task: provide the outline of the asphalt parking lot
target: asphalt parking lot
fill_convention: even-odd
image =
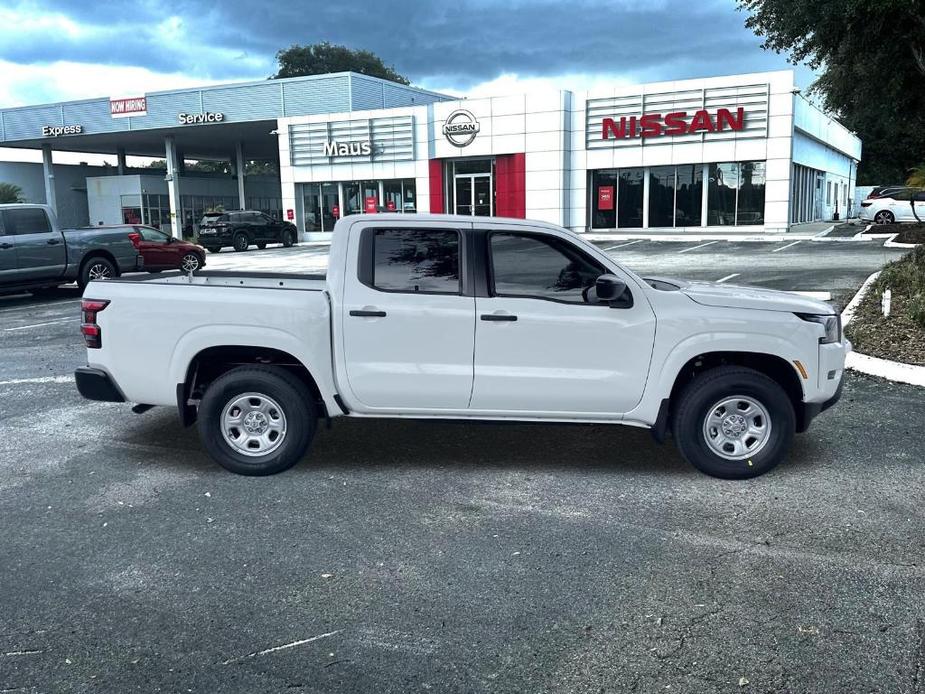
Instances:
[[[685,464],[671,446],[657,447],[646,432],[622,427],[494,425],[344,420],[319,433],[310,457],[288,473],[270,478],[243,478],[226,473],[204,455],[194,430],[184,430],[166,408],[134,416],[126,405],[86,402],[77,395],[69,374],[84,361],[76,290],[66,289],[49,298],[0,297],[0,692],[329,692],[333,691],[572,692],[919,692],[925,690],[925,436],[925,398],[920,390],[849,374],[843,401],[798,438],[789,461],[765,477],[742,483],[706,478]],[[753,246],[737,268],[710,264],[705,248],[638,258],[679,275],[692,262],[715,280],[749,266],[758,284],[771,287],[783,273],[788,289],[837,292],[877,268],[886,249],[851,250],[833,242],[790,274],[776,265],[787,252]],[[299,249],[209,256],[210,266],[232,261],[322,270],[327,249],[305,245]],[[637,270],[631,261],[628,248],[609,250]]]

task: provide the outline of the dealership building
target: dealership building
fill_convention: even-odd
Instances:
[[[62,221],[73,224],[140,222],[171,229],[175,235],[196,233],[202,213],[214,209],[255,209],[296,222],[303,239],[327,238],[340,216],[383,212],[492,215],[546,220],[580,232],[773,233],[785,231],[793,224],[850,216],[861,144],[858,138],[799,94],[792,71],[777,71],[578,91],[551,91],[464,100],[353,73],[345,73],[95,99],[0,110],[0,146],[41,149],[44,201],[60,209],[86,210],[86,218]],[[118,166],[88,170],[83,185],[60,186],[57,179],[79,180],[80,174],[51,161],[54,150],[115,155]],[[164,158],[167,170],[127,168],[126,156]],[[205,173],[186,163],[204,160],[228,161],[226,173]],[[60,197],[83,196],[79,204],[64,204]]]

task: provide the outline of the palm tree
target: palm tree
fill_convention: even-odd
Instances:
[[[22,189],[18,186],[8,183],[0,183],[0,204],[17,203],[24,202],[24,199]]]

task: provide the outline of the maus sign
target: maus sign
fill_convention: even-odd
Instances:
[[[734,113],[730,109],[721,108],[712,113],[707,110],[701,110],[691,113],[681,111],[664,114],[660,113],[649,113],[639,116],[622,116],[617,120],[613,118],[603,118],[602,123],[602,140],[640,137],[649,138],[664,136],[673,136],[726,131],[740,131],[744,129],[745,109],[739,106]]]
[[[372,145],[370,141],[348,142],[339,142],[331,140],[323,144],[324,155],[330,157],[370,156],[372,152]]]

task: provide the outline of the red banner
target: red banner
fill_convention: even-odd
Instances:
[[[396,211],[396,204],[394,200],[389,200],[387,203],[387,210],[390,211]]]
[[[600,186],[598,189],[598,210],[614,210],[614,186]]]
[[[378,203],[377,196],[367,196],[365,199],[365,213],[376,213],[378,210]]]
[[[293,220],[294,218],[294,210],[292,209],[287,209],[286,214],[287,220]]]
[[[332,215],[335,219],[339,219],[340,215],[340,210],[339,205],[333,205],[332,208]]]

